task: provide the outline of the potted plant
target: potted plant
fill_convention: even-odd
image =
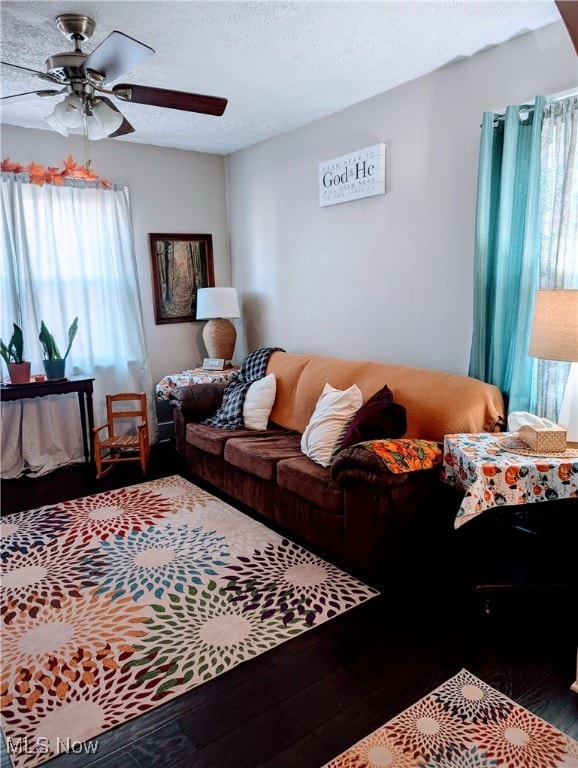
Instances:
[[[13,323],[13,332],[10,340],[7,346],[0,338],[0,353],[6,364],[8,369],[11,384],[26,384],[30,383],[30,362],[24,360],[24,349],[23,334],[21,329],[17,324]]]
[[[43,363],[47,379],[57,379],[64,378],[66,360],[78,329],[78,316],[73,321],[68,330],[68,345],[64,356],[62,356],[52,334],[48,330],[43,320],[41,324],[39,338],[42,346],[44,359]]]

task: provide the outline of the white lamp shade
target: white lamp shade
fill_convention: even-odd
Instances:
[[[83,120],[86,120],[86,132],[89,140],[97,140],[105,138],[115,132],[122,125],[124,118],[122,114],[100,98],[91,100],[86,109],[82,100],[77,94],[71,93],[55,106],[53,113],[44,119],[50,126],[64,135],[69,136],[69,130],[83,127]]]
[[[89,138],[95,138],[97,139],[104,138],[115,132],[122,124],[124,119],[122,114],[111,107],[105,102],[101,100],[95,100],[92,106],[92,115],[87,118],[87,123],[89,130]],[[90,137],[90,129],[92,128],[94,135]]]
[[[69,94],[66,98],[57,104],[54,109],[53,115],[58,121],[68,129],[81,127],[82,122],[83,104],[81,99],[75,94]]]
[[[197,292],[197,306],[196,319],[202,319],[227,318],[236,318],[240,316],[239,306],[236,289],[231,287],[213,287],[209,288],[200,288]]]
[[[69,132],[67,127],[63,124],[55,117],[54,113],[50,113],[49,115],[45,117],[45,122],[52,128],[67,138],[69,136]]]
[[[531,356],[545,359],[563,361],[578,361],[578,290],[569,290],[540,290],[536,292],[535,306],[529,352]]]

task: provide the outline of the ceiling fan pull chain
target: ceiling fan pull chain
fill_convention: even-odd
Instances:
[[[85,145],[85,156],[86,160],[85,165],[87,171],[93,171],[93,166],[92,161],[90,158],[89,140],[88,135],[87,118],[84,109],[82,114],[83,120],[83,129]]]

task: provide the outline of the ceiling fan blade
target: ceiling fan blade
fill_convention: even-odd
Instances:
[[[123,123],[119,126],[121,127],[107,137],[109,138],[115,138],[135,132],[134,127],[130,124],[126,118],[123,118]]]
[[[556,6],[566,27],[577,54],[578,54],[578,9],[575,2],[566,2],[563,0],[556,0]]]
[[[112,133],[108,135],[108,138],[114,138],[134,132],[135,130],[134,128],[123,115],[123,122],[119,128]],[[112,101],[104,97],[100,97],[102,101],[106,103],[109,107],[120,114],[122,114],[121,112]]]
[[[113,81],[123,74],[134,68],[143,61],[155,53],[154,49],[120,32],[115,30],[99,45],[89,54],[83,66],[84,71],[91,70],[99,73],[104,76],[107,82]]]
[[[16,71],[29,74],[52,83],[56,83],[60,84],[60,81],[56,78],[46,73],[17,65],[9,63],[10,62],[1,61],[0,64]]]
[[[32,96],[47,97],[55,96],[66,92],[65,88],[58,90],[41,90],[28,92],[7,96],[1,97],[0,101],[13,103],[31,98]]]
[[[223,98],[145,86],[130,84],[118,84],[113,87],[113,93],[119,98],[126,101],[160,107],[220,116],[224,113],[228,100]],[[121,91],[127,91],[131,94],[127,97]]]

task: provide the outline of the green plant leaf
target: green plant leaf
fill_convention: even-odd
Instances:
[[[52,360],[61,359],[61,355],[55,342],[54,338],[45,325],[44,321],[41,321],[41,325],[39,337],[43,350],[44,358],[48,360]]]
[[[62,356],[53,336],[49,331],[43,320],[41,324],[39,337],[43,350],[44,359],[53,360],[66,359],[68,355],[77,332],[78,328],[78,317],[76,317],[71,324],[68,330],[68,344],[64,356]]]
[[[4,360],[7,366],[10,361],[9,351],[8,348],[2,340],[1,338],[0,341],[0,354]]]
[[[10,347],[12,347],[12,352],[14,359],[15,363],[20,363],[24,362],[23,349],[24,344],[23,341],[23,334],[21,328],[17,324],[13,323],[13,333],[12,338],[10,342]]]
[[[24,357],[24,349],[23,334],[21,328],[15,323],[13,323],[13,332],[7,347],[1,338],[0,341],[0,354],[5,361],[7,365],[12,362],[17,363],[21,363],[25,362]]]
[[[70,326],[68,330],[68,345],[64,357],[65,360],[68,355],[78,329],[78,315],[73,321]]]

